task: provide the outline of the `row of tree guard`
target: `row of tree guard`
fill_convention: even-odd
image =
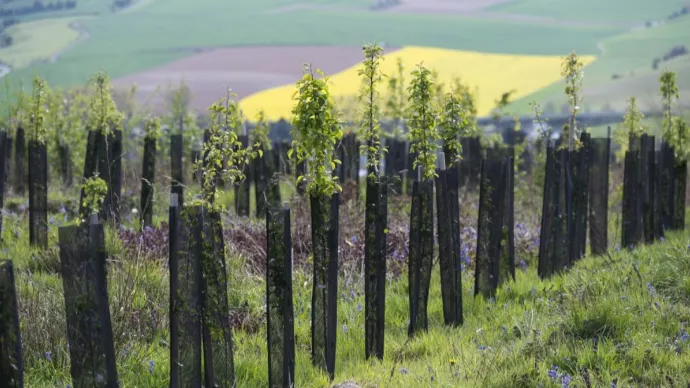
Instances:
[[[365,357],[384,358],[387,201],[389,193],[400,194],[404,175],[411,184],[409,258],[409,336],[428,329],[427,309],[436,237],[438,242],[444,322],[455,327],[463,324],[459,189],[461,180],[470,181],[473,174],[469,163],[452,163],[448,169],[442,154],[434,180],[423,180],[419,169],[410,181],[404,142],[391,142],[388,174],[377,181],[367,178],[367,209],[365,244]],[[202,206],[183,205],[182,138],[173,136],[171,142],[172,187],[169,210],[170,322],[170,357],[171,387],[204,386],[230,387],[235,383],[232,329],[228,317],[227,275],[221,214]],[[87,224],[59,228],[60,255],[74,387],[116,387],[118,382],[107,293],[107,269],[102,220],[119,223],[117,194],[121,171],[117,159],[122,150],[117,132],[107,135],[90,132],[85,167],[85,177],[97,171],[109,178],[108,196],[100,214],[92,214]],[[608,208],[610,139],[581,136],[581,146],[571,152],[557,144],[547,144],[538,274],[543,278],[566,269],[585,254],[588,224],[591,253],[600,255],[608,249]],[[268,365],[270,387],[289,387],[294,383],[295,351],[292,281],[292,247],[289,205],[280,206],[279,176],[289,173],[285,147],[277,142],[250,170],[257,187],[257,213],[266,219],[267,242],[266,281]],[[654,137],[631,138],[625,161],[622,246],[630,247],[659,238],[666,230],[684,227],[686,167],[665,142],[656,151]],[[479,196],[474,294],[490,298],[501,284],[515,278],[514,217],[514,183],[515,157],[513,147],[479,150],[479,141],[466,142],[466,155],[480,155],[478,176]],[[312,239],[314,262],[311,329],[313,362],[332,377],[335,372],[337,322],[339,193],[327,198],[311,197]],[[22,387],[23,369],[13,263],[5,260],[0,266],[0,377],[10,387]],[[334,172],[344,180],[358,181],[358,142],[345,138],[340,149],[343,167]],[[144,144],[144,179],[154,183],[155,144]],[[30,162],[46,163],[45,151],[29,144]],[[45,173],[31,176],[28,188],[40,192],[46,181]],[[45,203],[45,192],[32,203]],[[153,207],[147,202],[141,210]],[[1,132],[0,141],[8,143]]]

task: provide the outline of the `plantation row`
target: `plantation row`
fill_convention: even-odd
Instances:
[[[377,87],[383,79],[378,67],[382,49],[365,45],[360,133],[345,135],[324,76],[319,78],[308,65],[297,87],[291,144],[271,143],[262,119],[249,137],[243,128],[239,107],[229,96],[210,107],[211,118],[200,151],[192,147],[194,176],[201,190],[192,194],[183,172],[185,111],[181,101],[172,115],[181,122],[169,141],[171,181],[169,214],[170,328],[170,387],[235,385],[233,333],[229,318],[228,275],[220,196],[226,182],[235,186],[235,208],[238,216],[250,216],[250,175],[255,184],[257,218],[266,219],[266,288],[269,386],[294,385],[295,345],[292,285],[293,248],[289,206],[281,204],[280,180],[294,168],[298,193],[310,203],[312,274],[311,331],[311,360],[333,379],[336,359],[340,212],[342,185],[359,185],[360,155],[366,159],[364,243],[365,357],[384,358],[388,217],[388,196],[411,194],[407,266],[409,283],[409,337],[428,329],[427,309],[432,269],[437,254],[440,267],[444,323],[453,326],[463,325],[462,268],[459,191],[462,186],[479,191],[473,295],[491,298],[502,283],[515,279],[515,173],[527,169],[544,171],[538,272],[542,279],[565,270],[585,255],[588,230],[591,254],[603,254],[608,248],[608,198],[611,145],[610,138],[594,139],[576,126],[582,65],[574,54],[566,58],[564,70],[573,116],[557,141],[536,113],[543,130],[535,144],[482,146],[472,122],[471,104],[451,91],[439,102],[431,71],[420,64],[411,74],[407,101],[399,106],[397,134],[383,142]],[[59,227],[59,248],[73,387],[119,385],[110,314],[104,224],[120,225],[123,184],[122,156],[125,152],[121,116],[112,98],[106,75],[96,76],[85,122],[88,129],[78,215],[73,225]],[[666,230],[684,228],[687,169],[686,148],[687,126],[671,112],[678,95],[672,72],[663,74],[661,91],[665,108],[664,138],[658,151],[655,138],[645,134],[633,98],[622,132],[617,132],[625,151],[621,246],[631,247],[660,238]],[[28,169],[21,159],[24,154],[24,128],[15,128],[14,187],[20,194],[24,171],[28,170],[30,243],[38,249],[48,249],[48,135],[61,115],[46,107],[45,83],[37,78],[29,107]],[[13,387],[23,386],[21,334],[12,262],[3,262],[0,274],[0,379]],[[152,117],[145,122],[140,199],[140,227],[153,224],[157,145],[161,130],[160,120]],[[0,136],[0,194],[4,191],[9,139],[4,131]],[[71,183],[71,168],[62,168],[64,185]]]

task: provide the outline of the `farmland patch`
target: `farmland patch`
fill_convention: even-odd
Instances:
[[[68,17],[70,18],[49,19],[22,23],[11,27],[9,32],[14,40],[13,44],[6,48],[0,49],[0,61],[15,69],[24,68],[35,62],[50,60],[61,51],[68,47],[80,38],[80,31],[75,27],[75,23],[85,18]]]
[[[136,82],[142,98],[150,94],[157,88],[169,84],[177,84],[183,78],[193,93],[192,108],[204,110],[221,96],[225,95],[227,86],[237,93],[240,99],[264,90],[288,84],[294,84],[301,76],[301,70],[305,61],[311,61],[317,67],[329,74],[334,74],[358,63],[362,56],[360,47],[336,46],[323,47],[313,46],[301,46],[297,47],[247,47],[216,49],[200,53],[151,70],[137,73],[116,79],[113,83],[117,86],[126,87]]]
[[[407,47],[398,51],[386,54],[382,63],[383,74],[394,74],[398,57],[402,60],[406,67],[405,71],[409,72],[417,64],[423,61],[425,66],[438,72],[439,81],[447,85],[458,77],[472,86],[478,88],[478,109],[480,115],[488,114],[503,93],[513,90],[513,98],[519,98],[549,85],[561,79],[561,56],[506,55],[423,47]],[[241,105],[248,116],[253,117],[259,109],[264,109],[269,119],[290,118],[293,104],[291,97],[294,92],[294,82],[257,93],[243,100]],[[355,96],[361,86],[358,74],[359,63],[336,74],[326,70],[326,74],[332,74],[331,83],[331,91],[334,98]],[[594,61],[595,56],[582,56],[582,60],[586,65]]]

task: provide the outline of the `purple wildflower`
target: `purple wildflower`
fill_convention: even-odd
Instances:
[[[690,335],[687,331],[683,329],[680,338],[682,342],[687,342],[688,339],[690,339]]]
[[[562,388],[569,388],[570,386],[571,380],[571,376],[568,374],[564,374],[566,375],[561,376],[561,384]]]
[[[363,311],[362,310],[362,304],[360,303],[359,302],[357,307],[359,312]]]
[[[550,370],[549,368],[548,375],[553,383],[559,377],[559,373],[558,370],[559,370],[558,366],[552,366]]]
[[[525,261],[523,260],[521,260],[519,264],[521,269],[524,271],[528,270],[527,269],[527,265]]]
[[[149,360],[148,364],[149,366],[149,372],[152,373],[153,373],[155,366],[155,364],[154,360]]]
[[[45,357],[48,361],[52,362],[51,352],[49,351],[44,353]]]
[[[347,325],[343,325],[343,331],[346,335],[348,331],[348,329]]]

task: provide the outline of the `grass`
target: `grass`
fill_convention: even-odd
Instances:
[[[9,47],[0,49],[0,61],[10,66],[14,69],[19,69],[24,68],[38,61],[44,61],[48,60],[55,54],[79,38],[79,32],[71,28],[70,24],[85,19],[76,17],[67,17],[69,18],[51,19],[34,21],[23,23],[10,27],[8,33],[14,38],[14,44]]]
[[[644,0],[611,0],[604,2],[592,0],[516,0],[492,6],[488,10],[510,13],[550,17],[565,20],[572,20],[610,22],[641,23],[651,20],[663,19],[682,8],[687,2],[683,0],[663,0],[651,2]]]
[[[544,282],[538,280],[534,267],[518,273],[516,282],[503,285],[493,301],[471,297],[471,271],[465,275],[465,325],[460,328],[443,327],[438,270],[434,272],[429,304],[430,330],[411,340],[407,338],[407,282],[405,278],[391,279],[387,286],[386,355],[383,361],[364,361],[363,346],[363,315],[359,307],[364,301],[358,274],[342,277],[340,282],[338,346],[335,383],[350,380],[366,387],[414,385],[419,386],[555,386],[547,372],[556,365],[562,375],[569,374],[575,386],[583,386],[586,377],[595,386],[608,386],[615,380],[620,385],[659,386],[687,380],[690,347],[683,338],[690,315],[690,256],[688,235],[676,235],[660,245],[641,248],[633,253],[619,252],[610,257],[586,258],[566,274]],[[27,351],[27,385],[34,387],[64,386],[70,382],[65,338],[59,334],[64,325],[60,279],[50,271],[51,266],[38,267],[25,260],[31,256],[26,245],[5,233],[14,243],[8,254],[20,258],[18,280],[20,296],[35,305],[21,307],[39,315],[22,316],[22,325]],[[118,347],[118,368],[123,387],[166,386],[168,370],[165,322],[149,322],[145,315],[138,318],[127,331],[138,341],[128,347]],[[144,313],[165,315],[167,274],[160,259],[144,262],[144,258],[127,257],[123,247],[110,233],[108,239],[111,260],[123,261],[122,267],[111,271],[111,310],[116,320],[124,319],[115,307],[122,301],[117,296],[129,277],[138,274],[132,311],[125,312],[131,318]],[[298,270],[294,279],[296,351],[296,385],[303,387],[329,387],[328,381],[322,372],[312,367],[309,358],[309,313],[310,288],[309,275]],[[267,385],[265,331],[262,323],[256,332],[235,331],[237,386],[263,386]],[[229,262],[231,270],[230,289],[231,305],[245,305],[256,314],[263,314],[263,278],[247,272],[241,257],[232,257]],[[125,328],[115,325],[116,335]]]

